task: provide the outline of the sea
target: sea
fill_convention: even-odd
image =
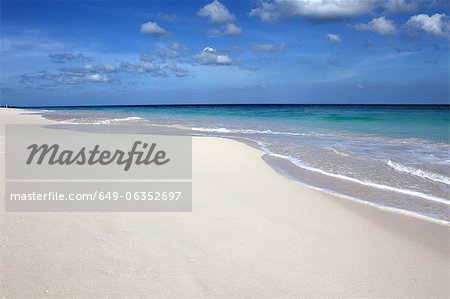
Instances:
[[[448,105],[276,105],[175,105],[171,106],[138,106],[43,108],[40,112],[44,117],[65,123],[82,124],[110,124],[129,123],[147,125],[158,125],[190,128],[194,136],[212,136],[235,139],[259,148],[266,154],[262,158],[278,172],[301,184],[336,195],[345,200],[351,200],[383,209],[446,224],[450,224],[450,109]]]

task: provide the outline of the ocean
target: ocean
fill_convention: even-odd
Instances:
[[[264,160],[282,174],[298,182],[339,196],[345,199],[357,201],[380,208],[444,223],[450,223],[450,106],[389,106],[367,105],[210,105],[186,106],[163,106],[47,108],[40,113],[45,117],[67,123],[92,123],[96,124],[129,123],[186,127],[191,128],[193,135],[226,137],[250,143],[265,152]]]

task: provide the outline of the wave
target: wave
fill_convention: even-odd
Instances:
[[[133,116],[131,117],[121,118],[117,118],[101,120],[78,119],[68,119],[64,121],[61,121],[61,123],[72,124],[103,124],[122,123],[133,122],[135,121],[144,120],[144,118]]]
[[[144,118],[132,116],[133,117],[119,118],[109,119],[102,121],[105,124],[114,123],[131,122],[135,121],[144,120]]]
[[[274,135],[297,136],[329,137],[335,137],[348,138],[354,140],[358,140],[361,142],[378,144],[379,143],[390,143],[395,145],[404,144],[412,146],[417,145],[431,147],[439,147],[443,146],[447,148],[449,144],[439,143],[437,142],[432,144],[426,143],[423,140],[415,138],[398,138],[351,132],[337,130],[337,131],[332,132],[320,129],[314,131],[304,132],[280,131],[275,131],[268,129],[264,130],[248,129],[231,129],[223,127],[216,128],[202,127],[192,127],[191,129],[194,131],[208,133],[235,134],[261,134]]]
[[[318,168],[307,165],[301,161],[297,159],[288,156],[271,153],[269,153],[270,156],[286,159],[293,163],[295,165],[299,167],[325,175],[336,178],[341,179],[362,185],[379,189],[395,192],[408,195],[422,198],[431,201],[436,202],[447,205],[450,205],[450,201],[442,198],[420,192],[416,191],[389,186],[376,183],[368,181],[358,179],[339,174],[331,173]]]
[[[443,175],[438,174],[431,172],[419,169],[418,169],[388,160],[387,163],[388,166],[397,171],[403,172],[412,175],[438,182],[450,185],[450,178]]]
[[[199,127],[195,127],[191,129],[194,131],[203,132],[218,133],[249,134],[266,134],[281,135],[302,136],[306,136],[311,135],[306,133],[288,132],[283,132],[268,130],[264,130],[242,129],[238,129],[216,128],[209,128]]]

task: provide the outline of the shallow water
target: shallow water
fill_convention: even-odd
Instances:
[[[449,209],[450,173],[449,106],[347,106],[313,105],[222,105],[214,106],[101,107],[60,109],[49,109],[42,112],[44,116],[68,123],[139,123],[191,127],[195,135],[200,135],[242,138],[256,142],[267,154],[284,160],[298,168],[299,172],[287,171],[285,163],[276,163],[272,165],[280,171],[304,183],[339,194],[379,206],[443,221],[450,221]]]

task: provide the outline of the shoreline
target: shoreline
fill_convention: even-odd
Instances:
[[[372,207],[384,211],[435,223],[446,226],[450,226],[450,221],[445,220],[432,217],[422,213],[384,204],[379,202],[375,202],[365,198],[347,194],[344,192],[340,192],[328,187],[330,184],[335,186],[341,182],[329,182],[322,186],[318,185],[313,182],[304,181],[305,173],[311,172],[315,173],[318,172],[325,176],[340,177],[337,181],[342,179],[352,181],[352,178],[344,177],[323,172],[318,169],[312,169],[301,167],[297,165],[287,157],[282,157],[279,155],[266,152],[256,141],[241,137],[214,136],[213,138],[222,138],[237,141],[260,151],[264,153],[261,159],[279,174],[295,182],[313,190],[319,191],[340,199],[347,200],[360,204]],[[401,189],[397,190],[395,192],[408,196],[416,197],[414,196],[424,197],[430,200],[449,205],[447,202],[442,202],[440,198],[429,195],[411,191],[407,192]],[[31,114],[35,114],[48,121],[55,123],[60,123],[58,119],[47,118],[41,114],[39,109],[28,108],[26,109],[18,109],[22,111],[31,111]],[[365,185],[371,188],[384,189],[390,187],[371,183]],[[212,137],[210,136],[196,135],[192,137]],[[358,180],[358,184],[365,183]],[[303,171],[298,171],[300,167]],[[418,193],[417,195],[409,192]],[[359,187],[355,185],[350,187]],[[155,125],[160,126],[164,127],[164,125]],[[383,190],[378,190],[382,192]]]
[[[202,297],[258,296],[262,297],[287,296],[333,297],[446,297],[450,293],[446,281],[449,257],[449,238],[447,226],[379,209],[317,191],[282,176],[263,160],[264,152],[231,139],[208,137],[193,137],[193,213],[2,213],[2,281],[5,286],[1,295],[15,297],[44,296],[48,294],[55,297],[148,296],[168,297],[181,296]],[[6,112],[0,109],[3,122],[52,124],[42,116],[22,114],[23,110]],[[95,133],[78,133],[94,139]],[[236,163],[227,163],[227,157],[235,157]],[[216,161],[215,155],[223,156],[223,160]]]
[[[343,194],[334,191],[325,187],[326,188],[317,187],[311,184],[300,181],[299,177],[296,173],[298,168],[290,161],[286,159],[275,156],[273,156],[266,154],[261,158],[275,170],[282,175],[289,178],[295,182],[296,182],[314,190],[326,193],[343,200],[347,200],[381,210],[396,214],[414,218],[424,221],[427,221],[449,227],[450,222],[443,220],[438,219],[416,212],[414,212],[403,209],[392,207],[356,197]]]

